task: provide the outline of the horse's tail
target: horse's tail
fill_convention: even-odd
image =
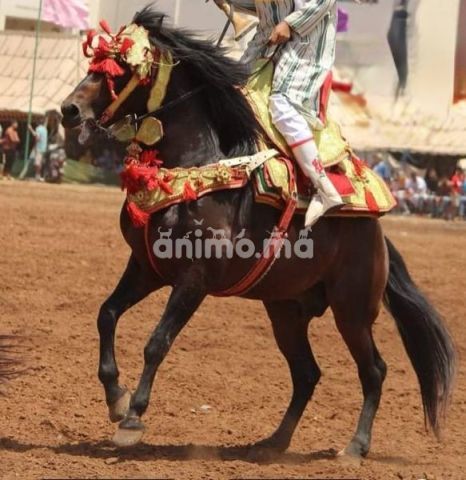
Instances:
[[[17,346],[17,340],[11,336],[4,335],[0,335],[0,383],[5,380],[14,376],[19,373],[18,368],[20,363],[15,351],[15,349]]]
[[[404,345],[415,371],[419,382],[424,410],[425,423],[430,425],[435,434],[439,435],[441,420],[446,412],[453,386],[456,370],[456,354],[454,345],[451,337],[439,314],[417,287],[411,277],[401,255],[386,237],[386,242],[389,254],[389,277],[384,299],[385,306],[395,320]]]

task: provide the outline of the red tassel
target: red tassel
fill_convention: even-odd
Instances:
[[[367,206],[371,212],[379,212],[379,207],[371,191],[365,187],[365,199]]]
[[[98,41],[98,45],[96,49],[96,56],[101,57],[99,58],[104,58],[111,54],[112,50],[111,44],[104,38],[100,36]]]
[[[141,153],[140,158],[140,163],[144,165],[155,167],[159,167],[162,163],[162,161],[158,159],[157,158],[157,153],[159,153],[155,150],[145,150]]]
[[[352,157],[352,161],[355,169],[355,172],[358,177],[362,177],[364,175],[363,171],[365,167],[365,166],[364,162],[357,157],[353,155]]]
[[[184,185],[183,198],[186,201],[190,201],[195,200],[198,198],[196,193],[192,187],[189,181],[186,181]]]
[[[122,55],[126,54],[128,50],[129,50],[133,47],[134,43],[134,41],[133,40],[129,38],[125,38],[122,43],[121,47],[120,48],[120,52]]]
[[[167,194],[172,194],[173,192],[173,188],[168,184],[166,179],[162,180],[159,180],[159,187]]]
[[[89,68],[89,72],[104,73],[111,77],[121,76],[124,75],[125,71],[114,59],[110,58],[106,58],[99,61],[95,61],[91,64]]]
[[[133,224],[137,228],[142,228],[148,223],[150,215],[146,212],[142,211],[134,202],[127,202],[127,210]]]
[[[100,27],[108,34],[111,35],[111,29],[107,21],[105,20],[101,20],[99,23]]]
[[[91,29],[92,30],[88,30],[87,35],[87,43],[90,45],[92,45],[92,42],[94,38],[97,34],[97,32],[95,30]]]
[[[87,41],[84,41],[82,44],[82,49],[83,53],[86,58],[91,58],[92,56],[91,52],[90,54],[89,51],[89,45]]]
[[[140,190],[139,177],[138,172],[138,168],[133,164],[128,164],[125,168],[120,174],[122,183],[122,188],[127,190],[129,194],[133,194]]]
[[[154,176],[149,176],[151,177],[147,177],[145,180],[146,187],[148,191],[153,191],[160,187],[160,183],[158,179]]]

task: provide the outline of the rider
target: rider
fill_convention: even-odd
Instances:
[[[255,8],[259,21],[257,33],[249,44],[242,60],[252,62],[260,58],[273,56],[275,63],[275,71],[270,106],[272,120],[291,148],[297,161],[305,175],[310,179],[318,191],[309,206],[306,214],[305,225],[312,226],[328,209],[343,206],[342,199],[327,176],[320,160],[317,146],[310,125],[315,129],[322,129],[324,126],[319,118],[320,110],[320,92],[325,80],[333,66],[335,55],[337,12],[336,0],[233,0],[231,4]]]

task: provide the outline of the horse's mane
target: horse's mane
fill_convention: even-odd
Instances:
[[[223,153],[229,156],[250,154],[255,152],[261,129],[250,106],[238,87],[244,86],[249,78],[249,68],[245,65],[228,57],[224,48],[217,47],[210,41],[197,38],[195,34],[187,30],[175,29],[163,26],[163,14],[155,10],[153,4],[146,7],[135,15],[133,22],[149,31],[151,44],[164,51],[170,51],[175,60],[182,62],[187,68],[193,81],[197,85],[206,85],[206,89],[202,93],[206,106],[206,113],[210,124],[217,134]]]

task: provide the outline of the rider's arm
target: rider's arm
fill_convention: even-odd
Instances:
[[[328,12],[334,7],[336,0],[307,0],[303,6],[288,16],[285,20],[292,29],[301,36],[305,36],[310,34]]]

